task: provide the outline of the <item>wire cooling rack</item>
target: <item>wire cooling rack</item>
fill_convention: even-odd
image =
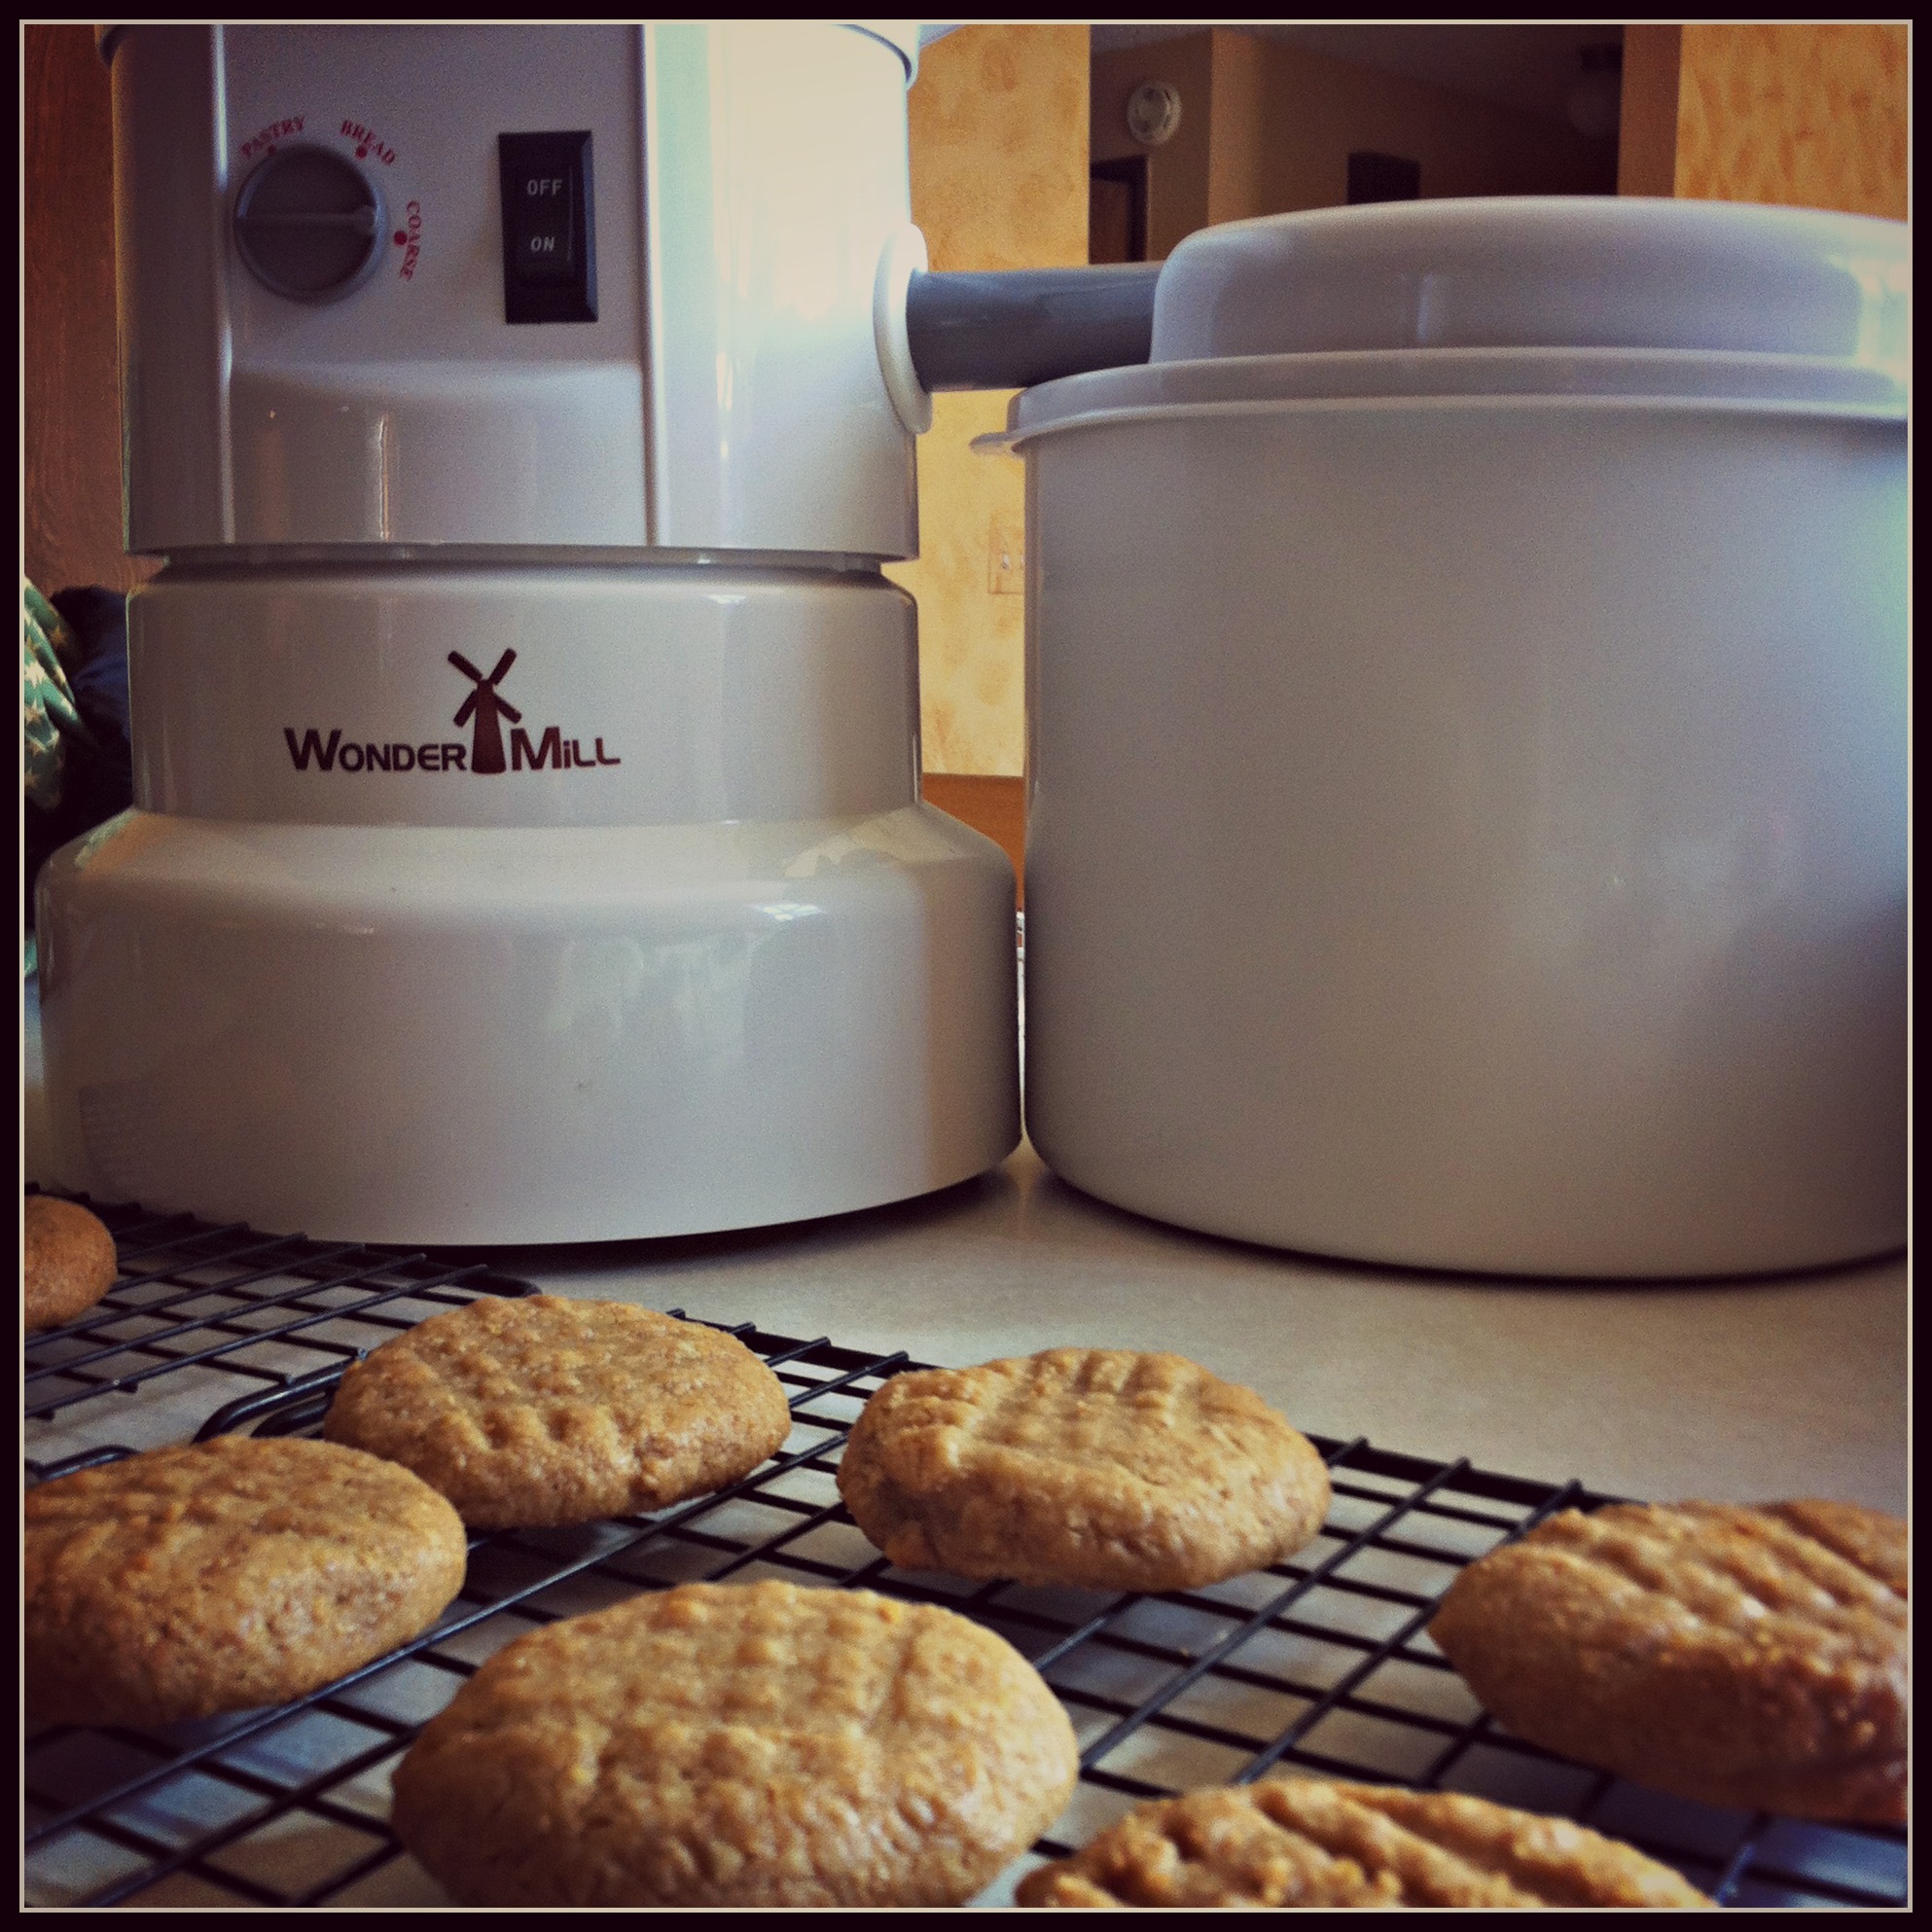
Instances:
[[[31,1481],[183,1437],[216,1408],[247,1393],[285,1390],[309,1377],[338,1378],[349,1360],[430,1314],[483,1294],[525,1295],[533,1286],[480,1265],[448,1266],[418,1253],[261,1234],[241,1225],[210,1226],[189,1217],[89,1203],[115,1237],[120,1276],[102,1302],[63,1328],[26,1337],[23,1392]],[[125,1443],[105,1440],[100,1429],[110,1418],[128,1422]],[[161,1401],[126,1401],[166,1377]]]
[[[27,1899],[41,1905],[388,1907],[439,1903],[443,1896],[388,1832],[389,1773],[417,1732],[493,1651],[531,1628],[681,1581],[773,1578],[876,1591],[959,1610],[1001,1633],[1033,1662],[1069,1710],[1081,1746],[1082,1777],[1066,1814],[982,1902],[1006,1903],[1026,1869],[1078,1846],[1139,1801],[1281,1770],[1466,1792],[1574,1819],[1644,1848],[1730,1906],[1904,1906],[1907,1847],[1902,1830],[1824,1826],[1693,1806],[1575,1766],[1494,1729],[1424,1633],[1438,1598],[1460,1567],[1557,1510],[1610,1500],[1585,1490],[1320,1438],[1336,1498],[1322,1535],[1297,1558],[1213,1588],[1153,1596],[985,1584],[893,1569],[849,1521],[834,1485],[844,1436],[873,1389],[912,1361],[742,1327],[729,1329],[769,1363],[788,1388],[795,1427],[779,1454],[730,1489],[666,1511],[566,1530],[496,1532],[473,1538],[465,1589],[435,1627],[403,1649],[285,1708],[163,1729],[45,1727],[27,1737]],[[27,1346],[29,1480],[42,1480],[155,1443],[223,1433],[315,1434],[345,1362],[443,1306],[530,1287],[488,1269],[107,1208],[125,1277],[97,1310]]]

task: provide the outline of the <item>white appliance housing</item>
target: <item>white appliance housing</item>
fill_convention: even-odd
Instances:
[[[128,545],[169,564],[128,601],[136,806],[52,861],[41,884],[41,1004],[57,1179],[89,1194],[327,1236],[424,1244],[604,1239],[762,1225],[900,1199],[984,1171],[1019,1139],[1012,870],[995,845],[920,803],[914,610],[877,566],[917,550],[912,439],[879,368],[874,291],[909,222],[905,104],[917,30],[770,22],[573,27],[127,27],[111,30]],[[565,318],[509,319],[555,267],[512,252],[555,245],[572,276]],[[515,157],[564,152],[555,206],[512,206]]]
[[[1229,1236],[1388,1264],[1586,1276],[1706,1276],[1841,1263],[1895,1248],[1906,1238],[1906,1105],[1909,245],[1904,224],[1789,209],[1555,197],[1394,203],[1270,217],[1191,235],[1162,270],[1148,366],[1073,376],[1017,398],[1006,438],[1028,461],[1027,1129],[1063,1177],[1124,1207]]]

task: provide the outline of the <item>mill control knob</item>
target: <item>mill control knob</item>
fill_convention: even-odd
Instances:
[[[303,143],[282,148],[263,161],[245,180],[236,197],[233,221],[237,251],[253,275],[268,289],[288,299],[310,304],[331,302],[345,296],[367,278],[378,259],[385,219],[379,189],[355,163],[326,148]]]

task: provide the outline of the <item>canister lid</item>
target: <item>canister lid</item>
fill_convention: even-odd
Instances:
[[[1528,347],[1703,350],[1903,361],[1909,295],[1906,225],[1868,217],[1705,201],[1549,197],[1384,203],[1261,218],[1199,231],[1177,246],[1158,283],[1152,361],[1345,350]]]
[[[1906,224],[1869,217],[1721,202],[1544,196],[1384,203],[1269,216],[1200,231],[1181,241],[1159,277],[1149,365],[1047,383],[1016,400],[1009,433],[1028,434],[1101,411],[1319,397],[1533,393],[1589,394],[1598,382],[1625,399],[1643,394],[1653,372],[1662,397],[1689,403],[1708,381],[1712,395],[1903,414],[1910,351],[1910,258]]]

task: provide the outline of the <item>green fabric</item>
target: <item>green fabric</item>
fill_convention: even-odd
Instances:
[[[45,810],[59,804],[63,757],[62,733],[88,735],[73,699],[64,665],[78,659],[79,647],[66,623],[31,583],[26,583],[23,597],[23,690],[24,784],[26,797]]]

